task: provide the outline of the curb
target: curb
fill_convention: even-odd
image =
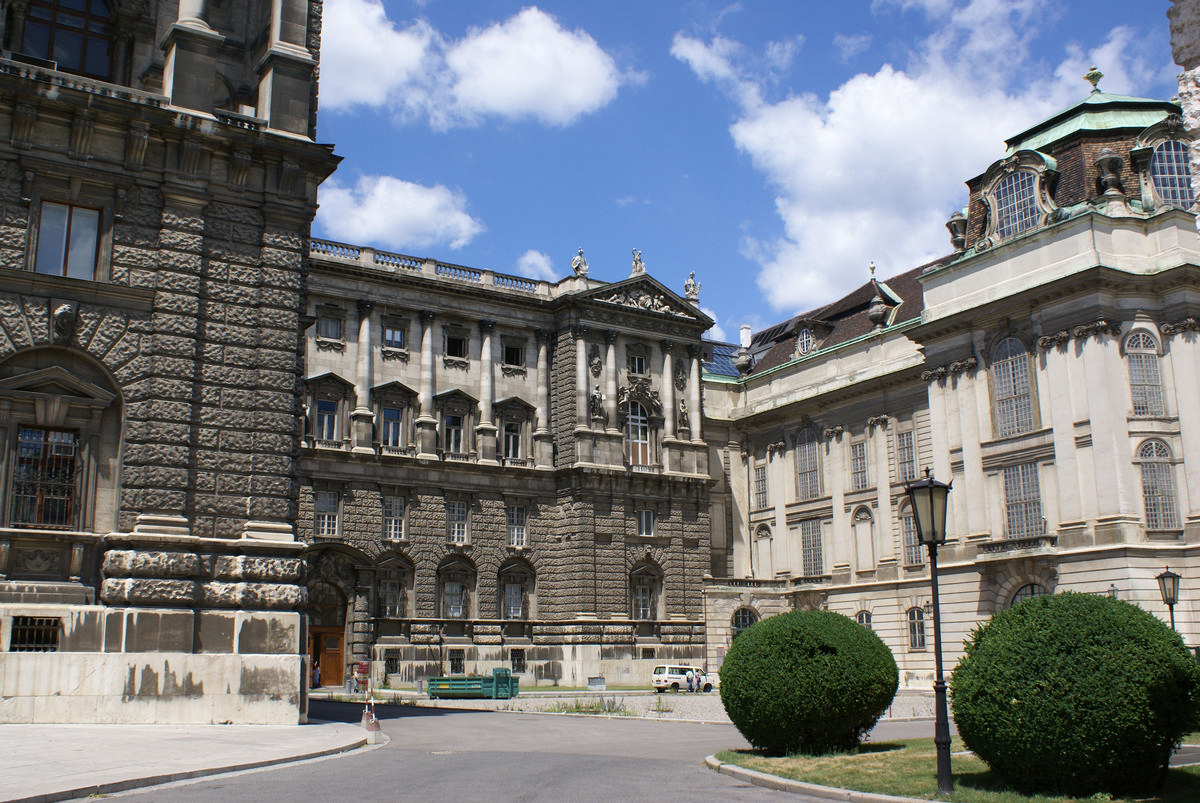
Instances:
[[[89,785],[19,798],[6,799],[4,803],[46,803],[105,795],[146,787],[156,786],[181,781],[249,770],[336,755],[358,749],[367,745],[367,736],[352,743],[303,754],[219,767],[214,767]]]
[[[754,785],[778,791],[800,794],[823,799],[845,801],[852,803],[931,803],[926,799],[921,799],[862,792],[801,782],[721,762],[713,755],[705,757],[704,762],[711,770]]]

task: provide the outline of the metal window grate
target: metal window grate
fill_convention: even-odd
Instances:
[[[908,482],[916,478],[916,465],[913,435],[911,431],[897,433],[897,452],[898,474],[900,482]]]
[[[9,648],[9,652],[53,652],[58,651],[61,628],[61,619],[54,617],[42,617],[14,616],[12,626]]]
[[[815,577],[823,574],[823,555],[820,520],[812,519],[800,522],[801,538],[802,566],[805,577]]]
[[[865,442],[859,442],[851,444],[852,491],[865,490],[868,486],[866,447]]]
[[[819,447],[815,434],[810,430],[806,430],[796,443],[795,454],[795,459],[797,478],[797,500],[802,501],[815,498],[820,495],[819,458]]]
[[[513,648],[510,652],[510,672],[516,674],[526,672],[526,663],[525,650]]]
[[[385,670],[385,674],[391,675],[399,673],[401,664],[400,659],[400,651],[388,651],[384,652]]]
[[[1167,140],[1156,147],[1153,154],[1150,171],[1154,188],[1165,203],[1186,209],[1192,205],[1193,199],[1187,146],[1179,140]]]
[[[1008,338],[1000,344],[994,354],[992,369],[994,389],[996,423],[999,437],[1007,437],[1033,430],[1032,397],[1027,354],[1021,341],[1015,338]]]
[[[912,566],[924,565],[925,560],[925,553],[917,532],[915,521],[911,508],[904,510],[900,518],[904,552],[905,565]]]
[[[1011,539],[1027,538],[1041,535],[1046,531],[1040,503],[1040,487],[1036,463],[1026,463],[1004,468],[1004,480],[1006,503],[1007,537]]]
[[[994,192],[994,199],[996,206],[996,232],[999,237],[1004,238],[1018,234],[1032,227],[1037,223],[1038,209],[1036,198],[1036,178],[1033,172],[1023,170],[1008,175],[998,183]]]

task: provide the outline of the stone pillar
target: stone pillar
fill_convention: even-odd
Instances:
[[[688,398],[689,404],[688,414],[690,434],[694,443],[702,442],[703,434],[701,430],[702,409],[700,379],[701,375],[700,355],[701,351],[699,346],[693,345],[688,348],[689,360],[689,394]]]
[[[549,349],[550,331],[540,329],[535,332],[537,344],[536,420],[533,434],[535,466],[548,467],[552,465],[553,456],[552,449],[552,435],[550,431],[549,411],[550,407],[549,392],[550,382]]]
[[[618,432],[617,398],[618,390],[616,359],[616,345],[617,333],[613,330],[606,330],[604,334],[606,345],[605,374],[605,394],[604,407],[607,418],[606,427],[607,432]]]
[[[435,366],[434,367],[433,325],[435,314],[429,311],[422,311],[420,316],[422,324],[420,385],[418,395],[419,412],[416,422],[418,446],[418,458],[436,459],[436,437],[437,422],[433,405]]]
[[[214,106],[213,88],[216,77],[218,52],[226,38],[212,29],[204,18],[204,0],[181,0],[178,19],[168,31],[162,42],[165,58],[163,74],[163,93],[170,98],[171,105],[211,114]]]
[[[663,355],[662,372],[663,402],[665,416],[664,425],[664,437],[672,440],[676,435],[676,424],[677,412],[674,392],[673,363],[672,351],[674,344],[670,341],[663,340],[661,346]]]
[[[845,478],[846,474],[844,442],[848,435],[840,424],[825,429],[823,435],[826,453],[826,459],[823,466],[823,481],[827,482],[833,512],[832,531],[832,543],[823,543],[829,549],[826,553],[831,559],[832,567],[826,566],[828,572],[831,568],[833,573],[850,571],[852,537],[849,515],[845,510]]]
[[[476,428],[476,439],[480,463],[497,465],[497,428],[493,420],[494,388],[494,362],[492,352],[494,321],[481,319],[479,326],[481,337],[480,376],[480,421]]]
[[[891,485],[889,474],[890,464],[888,457],[890,418],[886,415],[881,415],[868,420],[867,436],[874,453],[876,500],[875,532],[876,554],[880,564],[894,563],[896,559],[895,542],[891,535],[892,503],[890,491]]]
[[[374,415],[370,405],[370,394],[373,383],[373,368],[371,332],[371,312],[373,308],[373,302],[364,299],[357,302],[357,313],[359,318],[358,337],[356,346],[357,362],[355,386],[356,398],[356,405],[350,416],[353,440],[353,451],[357,453],[374,453],[373,441],[374,431]]]
[[[576,428],[587,428],[589,416],[588,411],[588,370],[586,350],[586,337],[588,330],[586,326],[575,326],[572,331],[576,348]]]
[[[271,0],[269,42],[265,55],[259,61],[256,68],[259,76],[258,117],[267,120],[269,128],[309,137],[312,82],[316,61],[307,49],[308,3],[304,0]]]

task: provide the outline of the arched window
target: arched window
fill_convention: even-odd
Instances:
[[[1045,590],[1039,585],[1035,583],[1030,583],[1022,586],[1015,591],[1008,606],[1013,607],[1031,597],[1046,594]]]
[[[24,24],[22,51],[27,55],[56,62],[58,69],[101,79],[108,79],[110,72],[109,52],[111,40],[108,3],[104,0],[32,0]]]
[[[411,565],[399,558],[393,558],[380,569],[378,576],[378,617],[396,619],[408,617],[409,595],[412,588],[413,573]]]
[[[662,593],[662,572],[654,563],[645,562],[635,567],[630,574],[630,580],[632,611],[632,619],[639,621],[649,621],[661,619]]]
[[[1144,331],[1136,331],[1127,338],[1125,345],[1130,381],[1134,415],[1157,416],[1166,415],[1158,361],[1158,343],[1152,335]]]
[[[911,505],[907,505],[900,511],[900,520],[903,548],[904,564],[908,566],[917,566],[925,564],[925,547],[921,544]]]
[[[345,625],[346,609],[347,605],[346,598],[337,586],[327,581],[319,581],[310,585],[308,589],[308,612],[310,619],[310,626],[317,627],[341,627]]]
[[[794,451],[794,456],[796,471],[797,493],[797,500],[803,501],[819,497],[821,492],[819,452],[819,444],[815,428],[807,427],[797,435]]]
[[[631,465],[642,466],[647,466],[651,464],[650,453],[650,431],[649,418],[644,406],[636,402],[629,402],[626,414],[625,443],[625,454],[627,462]]]
[[[452,558],[440,566],[438,570],[439,597],[441,619],[467,619],[472,617],[472,597],[475,586],[475,568],[470,562],[462,558]]]
[[[501,566],[498,575],[499,606],[501,618],[511,620],[521,620],[534,618],[534,571],[528,563],[522,560],[512,560]]]
[[[1178,140],[1165,140],[1154,148],[1150,169],[1151,182],[1155,191],[1164,203],[1185,209],[1192,207],[1193,200],[1187,144]]]
[[[909,650],[925,650],[925,627],[924,610],[919,607],[912,607],[907,612],[908,624]]]
[[[1006,437],[1031,431],[1033,427],[1032,398],[1027,351],[1022,341],[1014,337],[1008,337],[999,342],[994,350],[991,368],[996,428],[998,437]]]
[[[801,356],[809,354],[815,347],[815,339],[811,330],[807,328],[803,328],[799,333],[797,337],[797,353]]]
[[[755,531],[753,559],[753,576],[760,579],[770,579],[774,577],[773,560],[773,549],[772,532],[769,526],[762,524]]]
[[[1157,440],[1149,440],[1142,443],[1138,450],[1137,457],[1141,470],[1142,488],[1146,526],[1148,530],[1167,530],[1178,529],[1180,525],[1176,500],[1171,451],[1164,442]]]
[[[1002,239],[1019,234],[1033,227],[1037,223],[1039,210],[1036,198],[1038,177],[1030,170],[1019,170],[1002,178],[995,186],[993,193],[996,235]]]
[[[733,637],[735,638],[759,620],[758,614],[754,609],[747,607],[737,608],[733,615],[731,625],[732,623]]]
[[[860,610],[855,616],[855,621],[860,625],[868,629],[872,629],[872,615],[870,611],[864,610]]]

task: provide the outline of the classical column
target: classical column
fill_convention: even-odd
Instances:
[[[374,303],[364,299],[357,302],[357,311],[359,319],[358,336],[356,347],[357,361],[355,386],[356,398],[356,405],[350,416],[353,441],[353,451],[361,453],[373,453],[374,417],[370,404],[370,391],[373,384],[372,375],[373,369],[371,333],[371,313]]]
[[[586,336],[589,329],[585,326],[577,326],[572,329],[572,334],[575,340],[576,356],[576,428],[588,428],[588,370],[586,350]]]
[[[213,30],[207,22],[204,0],[180,0],[177,20],[167,32],[162,42],[165,58],[163,74],[163,94],[169,97],[171,105],[206,112],[213,111],[213,83],[216,78],[216,60],[218,51],[225,41],[225,37]]]
[[[436,458],[436,433],[437,423],[433,406],[434,382],[434,362],[433,329],[434,313],[426,310],[421,312],[420,316],[422,324],[420,385],[418,395],[419,410],[416,422],[417,429],[419,457]]]
[[[894,543],[890,533],[890,522],[892,521],[891,486],[889,474],[890,466],[888,456],[890,418],[886,415],[878,415],[867,420],[867,437],[874,453],[876,500],[876,508],[874,538],[878,563],[894,563],[896,557]]]
[[[607,418],[606,425],[606,430],[610,432],[617,432],[617,398],[618,390],[616,360],[616,346],[617,332],[613,330],[606,330],[604,334],[606,345],[605,374],[605,394],[604,407]]]
[[[267,120],[270,128],[302,135],[309,135],[310,98],[308,93],[316,61],[307,49],[308,21],[308,0],[271,0],[269,33],[265,53],[257,62],[256,68],[259,76],[257,117]]]
[[[661,344],[663,355],[662,377],[664,416],[664,437],[672,440],[676,434],[676,424],[677,414],[674,390],[673,359],[672,351],[674,344],[670,341],[664,340]]]
[[[477,446],[481,463],[496,464],[497,444],[496,440],[497,428],[493,421],[494,388],[494,364],[492,351],[493,333],[495,322],[490,320],[480,320],[479,325],[481,340],[480,371],[480,421],[476,428]]]
[[[535,333],[537,345],[537,372],[535,410],[536,420],[533,434],[535,466],[550,466],[552,462],[552,437],[549,426],[549,414],[550,404],[549,399],[550,371],[548,354],[551,332],[539,328]]]
[[[691,438],[695,442],[702,440],[701,423],[702,418],[701,389],[700,383],[701,371],[700,357],[701,351],[699,346],[694,345],[689,347],[688,351],[690,359],[689,372],[689,402],[688,415]]]

